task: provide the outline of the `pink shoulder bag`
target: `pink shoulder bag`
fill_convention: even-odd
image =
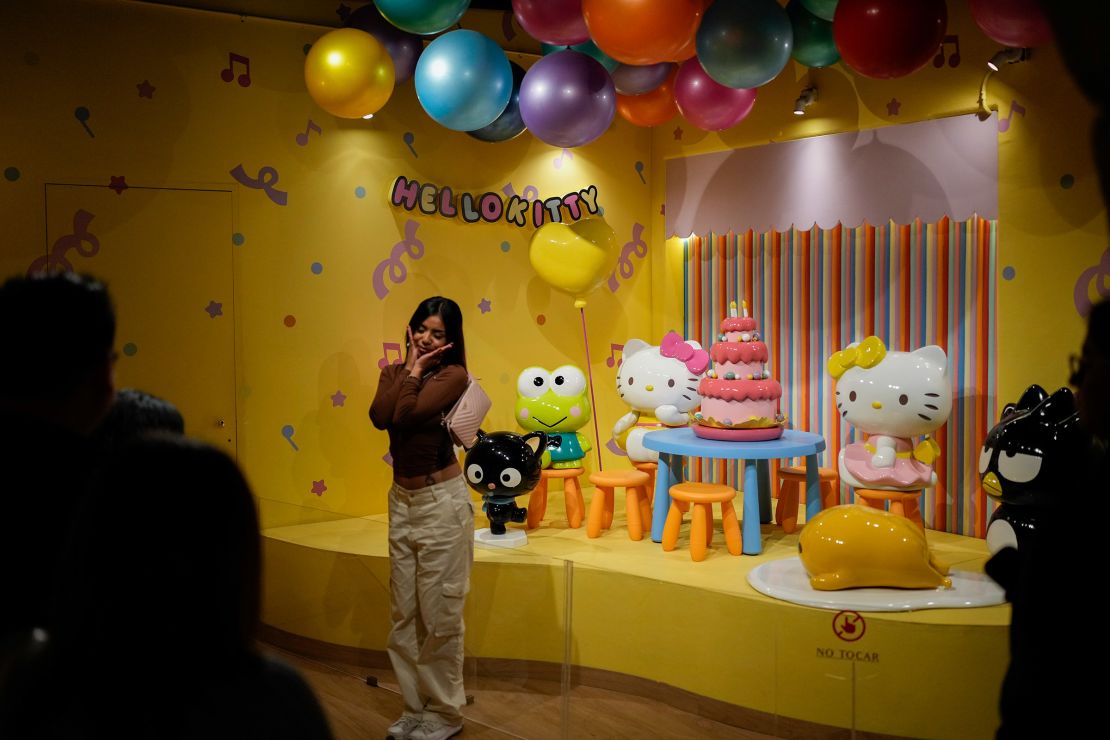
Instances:
[[[469,374],[467,386],[462,395],[451,409],[443,415],[442,422],[454,443],[468,450],[473,446],[480,426],[492,404],[491,400],[473,376]]]

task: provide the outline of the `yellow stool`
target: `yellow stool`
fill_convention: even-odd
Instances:
[[[781,467],[778,472],[779,481],[775,517],[775,521],[779,523],[785,533],[793,533],[797,528],[799,493],[804,490],[806,479],[806,470],[804,466],[797,467]],[[837,474],[835,470],[828,468],[818,468],[818,474],[821,496],[821,509],[830,508],[838,504],[838,493],[836,489]]]
[[[633,462],[633,466],[638,470],[649,474],[650,478],[647,486],[649,504],[653,505],[654,493],[656,482],[656,475],[658,464],[654,462]]]
[[[884,503],[889,501],[889,513],[909,519],[915,523],[924,531],[924,525],[919,506],[919,499],[924,490],[899,491],[895,490],[865,489],[855,489],[856,495],[864,505],[879,509],[884,509]]]
[[[670,487],[671,505],[664,527],[662,543],[664,551],[674,551],[681,526],[683,513],[693,504],[693,511],[690,535],[691,558],[695,561],[704,561],[713,535],[712,503],[719,503],[723,528],[728,550],[733,555],[740,555],[742,551],[741,533],[732,501],[736,494],[735,490],[725,485],[708,483],[688,482],[674,485]]]
[[[564,500],[568,524],[571,528],[580,528],[585,510],[584,500],[579,480],[579,476],[583,473],[583,468],[542,469],[540,482],[530,495],[528,506],[527,529],[536,529],[547,511],[548,481],[552,478],[563,479]]]
[[[587,535],[591,538],[599,537],[602,529],[609,529],[612,525],[614,506],[614,488],[623,486],[626,490],[626,515],[629,538],[636,541],[642,540],[644,522],[651,523],[652,515],[646,487],[651,477],[646,472],[630,470],[593,472],[588,477],[589,481],[595,485],[595,491],[591,503],[587,527]]]

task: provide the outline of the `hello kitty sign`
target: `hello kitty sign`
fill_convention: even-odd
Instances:
[[[638,339],[629,339],[624,346],[622,363],[617,378],[617,389],[622,401],[634,409],[618,420],[613,429],[613,437],[633,462],[657,462],[659,453],[644,446],[642,441],[645,434],[654,430],[687,425],[690,412],[702,402],[697,390],[699,377],[708,369],[710,357],[697,341],[686,341],[676,332],[672,331],[665,335],[660,346],[654,346]]]
[[[835,397],[838,413],[850,424],[867,435],[866,440],[849,444],[840,452],[838,463],[841,480],[851,487],[899,490],[916,490],[935,485],[937,478],[933,468],[940,447],[929,434],[946,423],[952,407],[952,391],[946,354],[941,347],[932,345],[910,352],[888,351],[879,337],[872,336],[832,355],[828,361],[828,370],[836,381]]]

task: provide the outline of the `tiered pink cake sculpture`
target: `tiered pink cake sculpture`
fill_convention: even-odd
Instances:
[[[693,431],[698,436],[712,439],[742,441],[756,441],[776,439],[781,436],[786,421],[778,411],[782,390],[779,382],[771,378],[766,369],[769,348],[760,338],[754,318],[748,316],[747,303],[743,301],[743,316],[737,316],[736,302],[730,302],[730,315],[722,321],[720,340],[712,345],[710,352],[713,366],[699,384],[698,392],[702,397],[701,409],[693,415]]]

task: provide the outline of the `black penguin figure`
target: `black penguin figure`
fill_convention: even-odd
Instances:
[[[983,490],[1001,504],[988,523],[987,543],[992,554],[1006,546],[1018,547],[1033,534],[1046,509],[1057,506],[1067,494],[1068,481],[1082,466],[1090,441],[1079,425],[1074,396],[1068,388],[1061,388],[1049,395],[1038,385],[1028,387],[1017,404],[1007,404],[998,423],[988,433],[980,453],[979,469]]]
[[[542,455],[548,444],[548,435],[543,432],[533,432],[523,436],[510,432],[495,432],[487,434],[479,430],[477,440],[467,453],[464,462],[465,475],[469,486],[483,496],[483,508],[490,523],[490,532],[494,535],[506,535],[506,522],[522,523],[527,519],[527,509],[516,505],[515,498],[534,489],[541,477]]]

